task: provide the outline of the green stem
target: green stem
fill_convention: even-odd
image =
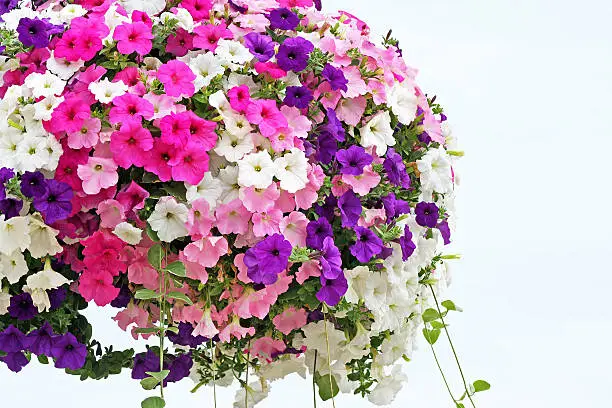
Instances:
[[[161,254],[162,248],[160,245],[160,263],[159,267],[160,281],[160,291],[161,295],[160,304],[160,348],[159,352],[160,362],[160,372],[163,371],[164,357],[164,349],[165,327],[165,275],[164,271],[162,267],[163,260],[165,259],[165,247],[163,255]],[[160,394],[162,399],[164,399],[164,379],[160,383]]]
[[[313,393],[313,404],[314,408],[317,408],[316,388],[316,382],[315,378],[317,362],[318,352],[318,350],[315,350],[314,360],[313,369],[313,379],[312,383]]]
[[[323,310],[324,314],[324,321],[323,319],[324,325],[326,342],[327,350],[327,358],[329,374],[330,386],[330,393],[332,401],[332,407],[335,408],[335,401],[333,389],[332,374],[330,349],[328,332],[327,325],[327,308],[324,304]]]
[[[471,396],[459,359],[448,330],[442,314],[441,308],[440,307],[432,285],[428,285],[431,291],[444,329],[445,333],[450,345],[463,382],[465,392],[469,400],[472,405],[472,407],[477,408]]]

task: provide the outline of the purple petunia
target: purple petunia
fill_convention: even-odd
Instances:
[[[401,156],[393,148],[389,148],[387,151],[386,157],[384,161],[383,166],[391,183],[397,186],[402,187],[405,189],[409,189],[411,185],[411,181],[409,176],[406,171],[406,167]]]
[[[38,18],[31,19],[26,17],[20,19],[17,29],[19,41],[26,47],[43,48],[49,45],[48,23]]]
[[[19,1],[17,0],[0,0],[0,21],[4,21],[1,18],[2,15],[12,10],[16,7],[17,7]]]
[[[0,200],[0,214],[4,214],[6,220],[11,218],[18,216],[20,212],[23,207],[23,202],[15,198],[7,198]]]
[[[320,280],[323,287],[317,292],[316,296],[318,300],[325,303],[330,306],[334,306],[338,304],[348,289],[348,283],[346,278],[343,273],[335,279],[326,279],[325,277],[321,276]]]
[[[439,216],[439,209],[435,203],[421,202],[416,205],[415,214],[416,212],[416,223],[424,227],[434,228],[437,224]]]
[[[324,68],[322,72],[322,76],[327,80],[333,90],[337,90],[348,91],[348,81],[345,76],[342,70],[334,67],[328,63]]]
[[[72,206],[71,201],[73,197],[73,192],[68,184],[54,180],[47,180],[48,190],[46,194],[40,197],[35,198],[33,202],[34,208],[43,214],[47,224],[53,224],[54,222],[68,218],[72,210]]]
[[[274,30],[275,29],[288,30],[294,30],[300,24],[300,19],[298,15],[293,12],[289,9],[285,8],[278,8],[271,11],[267,17],[270,22],[270,28]]]
[[[328,222],[332,223],[334,219],[338,201],[336,197],[330,194],[326,197],[324,202],[322,205],[317,203],[314,207],[316,213],[321,217],[326,218]]]
[[[111,306],[117,308],[123,308],[128,306],[130,301],[132,298],[132,293],[129,288],[128,284],[124,284],[119,286],[120,291],[116,298],[111,302]]]
[[[390,221],[402,214],[410,214],[410,208],[408,202],[403,200],[397,199],[394,193],[390,193],[381,199],[385,210],[386,216],[388,221]]]
[[[147,372],[160,372],[160,360],[159,356],[154,353],[150,348],[146,353],[139,353],[134,356],[134,361],[133,368],[130,376],[134,379],[140,380],[148,377]]]
[[[178,333],[168,332],[167,336],[171,342],[177,345],[187,346],[195,348],[203,343],[209,339],[203,336],[193,336],[194,327],[189,323],[184,322],[180,322],[178,326],[179,331]]]
[[[363,168],[373,163],[373,157],[365,151],[363,147],[354,145],[346,149],[339,150],[336,155],[336,159],[342,166],[340,170],[341,174],[353,175],[357,176],[363,174]]]
[[[247,251],[244,258],[244,262],[248,269],[247,272],[248,277],[255,283],[270,285],[276,282],[279,274],[287,268],[289,258],[292,251],[291,243],[284,238],[281,234],[274,234],[261,241]]]
[[[0,350],[8,353],[15,352],[19,352],[25,350],[27,350],[32,343],[32,339],[30,339],[17,328],[14,325],[10,325],[0,333]]]
[[[14,177],[15,175],[14,171],[9,168],[4,167],[0,168],[0,184],[3,184]]]
[[[62,286],[58,288],[49,290],[47,291],[49,298],[50,302],[50,306],[49,310],[52,311],[58,309],[62,305],[66,298],[67,294],[66,288]]]
[[[406,225],[404,229],[404,234],[399,240],[400,245],[402,252],[402,260],[405,261],[415,252],[416,246],[412,239],[413,235],[408,226]]]
[[[244,45],[248,48],[252,55],[256,57],[260,62],[265,62],[271,59],[275,54],[275,44],[273,40],[268,36],[253,32],[251,32],[244,37],[245,41]]]
[[[313,43],[301,37],[296,37],[294,38],[288,38],[280,45],[277,56],[277,61],[280,68],[286,71],[302,72],[308,65],[310,54],[314,49]]]
[[[58,337],[54,333],[52,328],[49,322],[45,322],[42,327],[29,333],[27,337],[32,340],[32,344],[29,346],[29,350],[36,355],[42,355],[51,356],[51,352],[53,343],[55,338]]]
[[[447,220],[437,223],[437,227],[441,234],[444,242],[444,245],[449,245],[451,242],[450,238],[451,236],[451,231]]]
[[[26,197],[30,198],[41,197],[45,195],[48,191],[48,187],[44,176],[41,172],[38,171],[34,172],[25,172],[21,177],[21,184],[20,182],[21,191]]]
[[[320,264],[321,264],[322,276],[328,279],[335,279],[343,273],[341,255],[339,250],[334,243],[333,237],[326,237],[323,243],[323,247],[321,251]]]
[[[170,383],[177,382],[188,376],[193,365],[193,361],[189,354],[182,354],[175,358],[174,358],[167,368],[170,372],[164,382]]]
[[[302,86],[290,86],[286,88],[286,95],[284,100],[284,104],[291,107],[296,107],[300,109],[304,109],[308,107],[310,103],[314,98],[313,93],[308,87]]]
[[[320,219],[314,221],[310,221],[306,229],[307,234],[306,241],[306,245],[311,248],[319,250],[323,249],[323,245],[326,238],[330,237],[333,238],[333,230],[331,225],[327,219],[323,217],[318,218]]]
[[[330,132],[324,131],[318,135],[317,144],[317,160],[324,164],[329,164],[333,159],[338,149],[338,145],[337,141],[333,135]]]
[[[367,228],[358,226],[354,228],[357,235],[357,240],[355,244],[350,247],[350,252],[362,263],[368,262],[374,256],[380,254],[383,248],[383,241],[374,232]]]
[[[14,372],[20,372],[22,368],[26,366],[29,362],[24,353],[22,352],[9,352],[6,356],[0,357],[0,361],[4,362],[7,365],[8,369]]]
[[[86,346],[80,343],[72,333],[66,333],[65,335],[59,336],[54,340],[51,351],[52,356],[55,360],[55,368],[66,368],[72,370],[77,370],[83,367],[85,363],[87,355],[87,350]]]
[[[354,227],[357,223],[362,212],[362,207],[360,199],[356,195],[351,189],[341,196],[338,200],[338,206],[340,209],[342,220],[342,226],[346,228]]]
[[[346,133],[341,121],[338,118],[335,111],[333,109],[327,108],[326,113],[327,118],[327,122],[321,129],[325,132],[329,132],[337,141],[341,142],[345,140]]]
[[[38,312],[36,307],[35,307],[30,294],[26,292],[24,292],[17,295],[12,296],[10,300],[10,304],[8,310],[10,316],[21,321],[26,321],[32,319]]]

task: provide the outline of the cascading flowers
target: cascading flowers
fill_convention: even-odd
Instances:
[[[405,379],[399,362],[410,358],[418,331],[423,331],[431,344],[439,337],[447,311],[457,309],[451,301],[438,305],[436,295],[448,284],[449,276],[442,247],[450,242],[454,219],[453,210],[455,145],[440,106],[415,84],[416,71],[405,64],[396,40],[388,36],[377,46],[366,23],[347,13],[323,14],[317,0],[119,0],[31,1],[0,1],[0,360],[18,372],[34,357],[85,378],[100,379],[128,368],[145,389],[161,388],[161,396],[145,399],[143,408],[163,406],[164,386],[190,376],[197,386],[241,384],[235,407],[252,406],[267,395],[273,383],[291,373],[313,375],[321,399],[333,398],[338,392],[361,394],[377,405],[390,405]],[[160,344],[138,353],[106,349],[91,337],[91,327],[79,311],[92,304],[119,308],[114,320],[136,339],[157,336]]]

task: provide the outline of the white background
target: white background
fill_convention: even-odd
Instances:
[[[612,332],[610,252],[610,178],[612,125],[610,119],[612,84],[612,3],[607,0],[375,0],[322,0],[327,12],[342,8],[363,18],[380,34],[393,27],[409,64],[420,69],[419,83],[429,94],[438,93],[466,153],[459,170],[462,178],[458,206],[460,221],[454,247],[465,256],[453,266],[454,284],[448,295],[466,311],[451,317],[451,330],[469,379],[485,378],[494,387],[476,399],[479,408],[610,407],[612,357],[609,349]],[[52,368],[31,364],[17,376],[0,367],[1,407],[101,407],[136,408],[146,393],[125,374],[107,381],[83,383]],[[443,408],[452,407],[430,353],[423,345],[405,369],[410,380],[392,407]],[[297,408],[312,406],[310,384],[298,378],[273,384],[270,398],[258,407],[291,406]],[[188,393],[191,384],[188,380],[168,388],[168,407],[212,407],[211,393],[203,388],[195,397]],[[129,338],[104,316],[94,316],[95,335],[104,341],[127,346]],[[460,388],[446,343],[437,345],[457,394]],[[357,408],[371,406],[355,397],[339,396],[335,406]],[[221,392],[218,407],[230,407],[234,393]]]

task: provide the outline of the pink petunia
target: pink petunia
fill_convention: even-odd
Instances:
[[[244,187],[239,190],[239,197],[245,207],[252,212],[262,212],[272,208],[277,200],[281,195],[276,183],[271,183],[266,189],[258,189],[254,187]]]
[[[272,100],[262,99],[260,100],[253,101],[247,108],[246,115],[250,123],[258,125],[262,134],[267,137],[272,135],[277,132],[278,129],[286,128],[288,124],[286,119],[277,107],[276,101]]]
[[[80,130],[74,132],[68,133],[67,144],[72,149],[90,148],[96,145],[99,139],[99,133],[101,129],[101,123],[100,119],[91,117],[85,120]]]
[[[128,186],[124,188],[117,194],[116,199],[121,203],[127,214],[131,214],[139,210],[143,209],[145,204],[145,200],[149,197],[149,192],[134,181],[132,181]]]
[[[167,143],[160,139],[156,138],[152,149],[149,153],[149,155],[144,167],[147,171],[154,173],[162,181],[169,181],[172,177],[172,168],[169,164],[169,162],[178,156],[178,149],[171,144]]]
[[[149,323],[149,313],[145,310],[139,307],[133,303],[130,303],[125,309],[117,313],[113,318],[114,321],[116,321],[118,325],[122,330],[127,331],[128,327],[133,324],[138,328],[142,328],[146,327]],[[138,336],[134,337],[137,339]]]
[[[151,28],[142,22],[136,22],[134,23],[124,23],[115,28],[113,35],[113,39],[118,42],[117,45],[117,50],[123,54],[130,54],[136,52],[140,55],[146,55],[152,50],[152,40],[154,37]]]
[[[290,308],[285,309],[282,313],[275,316],[272,320],[276,328],[283,334],[288,335],[294,330],[299,329],[307,324],[307,314],[305,310],[301,308],[296,310],[293,306],[288,307]]]
[[[167,163],[172,167],[172,178],[176,181],[185,181],[193,185],[198,185],[203,178],[209,167],[209,159],[208,155],[200,145],[194,142],[191,142],[178,151],[178,154]]]
[[[193,47],[215,52],[219,39],[233,39],[233,34],[227,27],[225,23],[217,25],[207,24],[199,26],[194,29],[195,37],[193,40]]]
[[[104,228],[108,228],[112,229],[120,223],[125,221],[125,211],[123,205],[118,201],[113,199],[109,199],[99,203],[96,212],[100,217],[100,226]]]
[[[214,224],[215,220],[210,210],[210,206],[208,202],[205,198],[198,198],[191,203],[190,211],[188,216],[187,227],[189,230],[189,234],[193,239],[198,239],[209,235],[210,231]]]
[[[198,323],[195,328],[192,334],[194,336],[203,336],[208,338],[212,338],[218,334],[219,332],[212,319],[212,314],[210,309],[204,310],[202,319]]]
[[[318,260],[312,260],[302,264],[299,268],[296,274],[296,280],[301,286],[304,282],[311,277],[319,277],[321,274],[321,268]]]
[[[236,315],[233,319],[226,327],[222,329],[218,336],[221,342],[226,343],[230,342],[231,337],[238,339],[242,339],[248,335],[253,336],[255,333],[255,328],[253,327],[246,328],[240,325],[240,321]]]
[[[287,347],[282,340],[276,340],[270,337],[261,337],[256,340],[252,343],[251,348],[248,352],[252,355],[270,362],[281,352],[285,351]]]
[[[175,34],[170,35],[167,40],[166,48],[166,52],[170,53],[178,57],[185,56],[193,47],[193,40],[194,38],[192,34],[182,28],[178,28]]]
[[[251,102],[251,98],[248,85],[242,85],[231,88],[228,92],[231,108],[240,113],[245,113],[247,108]]]
[[[99,193],[102,189],[115,186],[118,181],[117,166],[115,162],[111,159],[96,157],[90,157],[87,163],[78,165],[77,173],[82,182],[83,191],[87,194],[91,195]]]
[[[112,102],[114,106],[111,109],[109,113],[109,119],[110,123],[115,124],[122,122],[135,121],[141,121],[143,118],[148,120],[151,119],[154,113],[153,105],[147,100],[138,96],[128,93],[114,98]]]
[[[142,285],[146,288],[153,290],[159,287],[159,273],[151,265],[148,260],[147,253],[148,255],[148,248],[140,247],[136,247],[134,253],[134,257],[130,262],[128,269],[128,277],[129,281],[135,284]]]
[[[196,76],[186,63],[176,60],[172,60],[167,63],[160,66],[157,74],[157,78],[164,86],[165,93],[170,96],[177,97],[190,97],[194,95],[195,91],[194,81]]]
[[[263,237],[267,235],[272,235],[276,233],[280,232],[279,226],[283,215],[281,211],[273,208],[265,212],[257,213],[253,214],[252,218],[253,226],[253,232],[255,236],[259,237]]]
[[[344,182],[341,175],[335,175],[332,179],[332,193],[335,197],[339,197],[351,189],[349,185]]]
[[[279,79],[283,78],[287,76],[287,72],[282,69],[276,64],[272,62],[256,62],[254,66],[257,73],[261,74],[265,74],[269,76],[273,79]]]
[[[218,262],[220,257],[228,253],[228,245],[227,240],[223,237],[206,237],[191,243],[183,251],[187,260],[198,263],[204,267],[214,267]]]
[[[307,172],[308,179],[308,183],[303,189],[299,190],[295,193],[295,199],[297,207],[301,209],[308,209],[318,198],[318,192],[323,184],[325,177],[323,170],[319,165],[309,165]]]
[[[96,269],[92,270],[87,269],[81,276],[79,280],[79,292],[87,302],[92,301],[92,300],[99,306],[104,306],[112,302],[116,298],[119,293],[119,288],[113,287],[113,276],[105,271]]]
[[[309,221],[303,213],[297,212],[294,211],[280,221],[279,228],[284,237],[295,247],[306,247],[306,238],[307,234],[306,229]]]
[[[342,99],[339,103],[337,107],[336,111],[338,118],[347,124],[353,126],[357,126],[360,122],[366,109],[367,101],[365,97],[359,95],[359,97],[347,99]]]
[[[248,231],[249,221],[251,217],[251,213],[244,207],[240,200],[236,199],[226,204],[222,204],[217,207],[215,215],[217,222],[217,228],[221,234],[228,234],[232,233],[239,234],[243,234]]]
[[[75,97],[71,97],[66,99],[55,108],[52,114],[50,124],[50,131],[57,134],[58,133],[65,132],[70,133],[80,131],[86,120],[90,118],[91,116],[90,106],[79,98]]]
[[[207,19],[212,8],[212,4],[211,0],[184,0],[179,4],[188,11],[196,22]]]
[[[140,122],[129,121],[123,123],[119,131],[115,131],[111,136],[110,149],[113,154],[114,161],[120,166],[127,169],[132,165],[142,167],[146,163],[148,156],[147,152],[153,149],[153,139],[149,130],[143,127]]]
[[[343,174],[342,179],[346,184],[350,185],[355,193],[362,195],[367,195],[370,191],[370,190],[378,185],[381,179],[380,175],[372,169],[371,165],[364,167],[362,174],[357,176],[353,175]]]

